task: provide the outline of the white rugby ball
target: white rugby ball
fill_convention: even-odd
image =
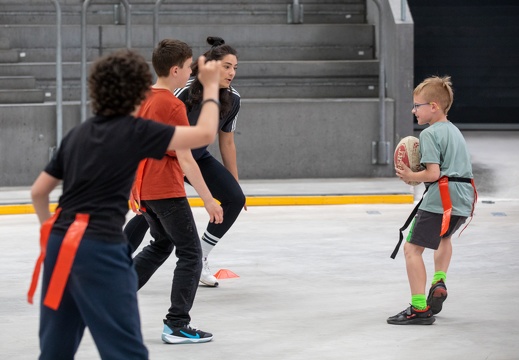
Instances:
[[[407,136],[400,140],[398,144],[395,149],[394,156],[394,163],[397,168],[402,168],[402,163],[409,167],[413,172],[417,172],[422,170],[420,162],[420,150],[419,139],[413,136]],[[414,186],[418,185],[422,182],[405,182],[408,184]]]

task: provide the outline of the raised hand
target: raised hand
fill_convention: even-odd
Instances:
[[[198,77],[200,81],[204,87],[214,85],[219,86],[220,77],[221,61],[212,60],[207,62],[205,56],[200,56],[198,59]]]

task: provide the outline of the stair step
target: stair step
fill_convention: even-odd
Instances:
[[[237,79],[245,78],[289,76],[298,77],[327,77],[335,76],[339,77],[350,76],[378,76],[378,61],[374,60],[368,60],[362,61],[358,60],[326,61],[292,61],[287,60],[283,61],[239,61]],[[56,76],[56,67],[55,63],[47,63],[41,62],[31,63],[26,62],[14,64],[0,64],[0,76],[23,76],[32,74],[36,75],[37,80],[55,80]],[[80,79],[80,74],[81,62],[64,62],[62,65],[62,77],[65,79]],[[89,61],[87,68],[92,64]]]
[[[235,85],[240,94],[244,98],[346,98],[372,98],[378,96],[378,78],[351,78],[339,79],[335,78],[310,80],[297,80],[284,78],[280,78],[275,81],[243,81],[237,80]]]
[[[241,1],[222,4],[207,2],[168,2],[161,3],[159,10],[159,23],[164,24],[189,24],[198,23],[227,24],[231,23],[252,24],[287,23],[288,2],[284,1],[247,2]],[[365,23],[365,1],[356,0],[354,1],[326,2],[303,2],[303,19],[305,23]],[[52,4],[32,5],[28,7],[20,5],[5,4],[0,11],[0,24],[56,24],[56,16],[55,9]],[[126,11],[123,5],[94,3],[89,6],[87,13],[87,24],[113,24],[125,22]],[[151,24],[153,20],[155,1],[146,3],[142,2],[136,3],[132,2],[132,24]],[[63,4],[61,8],[61,17],[62,24],[79,24],[81,20],[82,5]]]
[[[1,49],[0,52],[0,63],[15,63],[19,61],[20,59],[19,52],[15,50],[11,49]]]
[[[325,78],[301,80],[290,78],[281,78],[274,80],[269,79],[264,81],[257,79],[238,79],[233,82],[236,89],[240,94],[243,99],[262,98],[266,99],[277,98],[342,98],[373,98],[378,97],[378,77],[350,77],[348,78]],[[74,82],[69,81],[64,84],[62,88],[62,96],[64,101],[79,101],[81,94],[80,80]],[[45,92],[45,101],[56,101],[56,90],[55,83],[45,82],[38,82],[38,87]]]
[[[259,60],[263,61],[304,60],[373,60],[375,50],[371,44],[363,44],[348,46],[326,45],[305,46],[289,45],[281,47],[272,46],[268,44],[253,46],[238,46],[232,44],[238,52],[239,61]],[[17,49],[18,52],[22,52],[25,56],[20,60],[24,62],[56,62],[56,49],[50,48],[29,48]],[[78,47],[68,47],[62,49],[62,62],[78,62],[81,58],[81,49]],[[149,61],[151,61],[152,48],[151,44],[147,47],[132,46],[132,48],[138,51]],[[89,47],[87,50],[87,58],[89,61],[98,57],[103,52],[98,48]],[[198,56],[208,50],[208,45],[200,45],[196,46],[192,46],[194,56]],[[110,52],[116,48],[104,49],[104,52]]]
[[[10,4],[4,4],[6,0],[2,0],[2,6],[0,9],[0,23],[5,24],[28,25],[40,24],[51,25],[56,25],[57,20],[55,7],[50,1],[44,1],[40,4],[34,4],[34,0],[29,4],[21,4],[14,2]],[[115,24],[117,17],[115,10],[116,2],[108,4],[102,4],[96,3],[90,4],[87,13],[87,24]],[[78,4],[64,4],[61,0],[60,8],[62,25],[73,24],[81,24],[81,17],[82,5],[79,1]]]
[[[341,61],[240,61],[237,76],[233,82],[237,89],[244,98],[298,97],[296,96],[320,98],[328,97],[332,98],[347,97],[371,97],[378,96],[378,60],[343,60]],[[25,74],[37,74],[37,87],[49,94],[45,97],[47,101],[55,100],[55,92],[56,68],[54,63],[21,63],[13,65],[0,64],[0,76],[21,76]],[[64,100],[79,100],[81,96],[80,65],[79,61],[63,63],[62,73],[63,79],[62,95]]]
[[[355,76],[361,75],[366,76],[378,76],[378,60],[346,60],[328,61],[324,60],[304,61],[287,60],[285,61],[247,61],[239,62],[239,66],[237,80],[244,77],[261,78],[274,78],[285,77],[308,78],[336,77]]]
[[[10,48],[10,44],[9,39],[4,37],[0,37],[0,49],[3,50],[8,50]]]
[[[175,34],[176,38],[181,39],[191,45],[196,56],[208,50],[206,42],[207,36],[220,36],[238,50],[239,60],[281,60],[285,59],[304,60],[374,59],[374,29],[372,25],[364,24],[309,24],[289,25],[285,24],[261,25],[253,24],[246,27],[239,25],[195,25],[161,26],[159,38],[165,34]],[[55,61],[55,48],[56,40],[55,27],[42,25],[20,27],[14,26],[4,26],[3,31],[10,40],[12,48],[26,54],[24,61]],[[87,59],[92,60],[105,52],[109,52],[126,45],[125,27],[110,25],[99,27],[89,25],[87,33]],[[62,32],[63,61],[79,61],[81,57],[80,39],[81,31],[79,26],[64,26]],[[139,50],[150,61],[153,44],[153,33],[152,26],[136,25],[132,27],[132,48]]]
[[[8,90],[0,90],[0,104],[10,104],[33,103],[43,103],[45,99],[45,94],[43,90],[33,89],[12,89]]]
[[[205,1],[196,1],[195,4],[205,5],[217,3],[220,3],[220,5],[226,5],[231,4],[235,6],[262,4],[278,4],[283,5],[292,4],[292,0],[227,0],[218,2],[216,1],[207,0]],[[337,4],[365,4],[365,0],[301,0],[299,4],[304,4],[305,6],[309,4],[321,4],[325,6]],[[137,5],[149,5],[154,6],[157,0],[132,0],[131,2],[132,6]],[[191,4],[194,2],[191,0],[168,0],[167,4],[168,3],[173,4],[177,6],[184,4]]]
[[[175,25],[161,25],[159,31],[159,37],[171,37],[180,39],[186,42],[191,46],[207,46],[206,41],[207,36],[221,36],[230,44],[238,48],[242,46],[255,46],[263,44],[268,44],[272,46],[288,46],[298,44],[302,46],[327,45],[347,46],[361,44],[369,44],[373,42],[374,30],[373,25],[367,24],[251,24],[245,27],[240,24],[177,24]],[[55,26],[49,25],[4,25],[2,34],[9,39],[11,48],[29,47],[40,48],[55,48],[56,36]],[[89,25],[87,29],[87,46],[108,48],[125,46],[126,26],[112,25],[95,26]],[[148,47],[153,35],[153,28],[152,24],[144,25],[132,25],[131,31],[132,47]],[[80,25],[63,25],[62,30],[62,47],[80,47],[81,29]]]
[[[0,76],[0,89],[30,89],[35,88],[36,79],[32,76]]]

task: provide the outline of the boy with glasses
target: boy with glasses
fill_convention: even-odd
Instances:
[[[429,325],[435,322],[434,315],[442,311],[442,305],[447,297],[446,274],[451,261],[452,251],[451,237],[472,214],[477,195],[474,184],[470,156],[463,136],[457,127],[447,120],[447,114],[453,102],[452,84],[449,76],[441,77],[434,76],[426,79],[416,87],[413,93],[414,104],[412,112],[416,117],[419,125],[427,124],[430,126],[422,131],[419,138],[420,142],[421,163],[425,167],[422,171],[414,172],[403,164],[401,168],[395,167],[396,175],[406,182],[424,182],[426,186],[426,193],[420,202],[404,247],[406,266],[411,292],[411,307],[387,319],[388,324],[403,325],[415,324],[420,325]],[[427,298],[425,292],[427,277],[422,255],[425,248],[434,249],[435,272]],[[398,245],[392,257],[396,256]]]

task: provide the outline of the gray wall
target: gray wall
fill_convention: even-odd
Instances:
[[[238,163],[241,179],[329,178],[352,177],[383,177],[392,176],[392,165],[372,165],[372,141],[377,141],[378,127],[378,99],[328,99],[310,100],[284,99],[276,100],[244,99],[242,103],[235,140],[238,151]],[[44,105],[27,105],[21,114],[19,106],[0,105],[0,186],[23,186],[30,185],[49,160],[50,149],[56,145],[55,120],[55,104],[48,103]],[[78,122],[80,109],[78,102],[68,102],[63,108],[64,134]],[[394,112],[394,101],[387,99],[386,104],[389,137],[393,138]],[[216,143],[209,148],[215,157],[220,158]],[[39,117],[35,119],[33,115],[34,106],[38,106]],[[297,112],[286,104],[298,102]],[[326,114],[321,111],[317,104],[326,108]]]
[[[382,31],[383,51],[386,63],[386,96],[391,98],[395,101],[394,116],[394,135],[392,144],[393,148],[401,138],[413,134],[412,93],[414,86],[414,25],[406,0],[404,5],[405,11],[405,20],[402,20],[401,11],[401,0],[381,0],[382,8],[382,19],[383,27]],[[378,16],[378,9],[375,5],[373,0],[367,0],[367,18],[368,22],[374,24]],[[380,41],[377,30],[376,35],[377,45]]]
[[[281,99],[274,103],[270,102],[267,108],[261,100],[243,100],[235,137],[238,151],[238,162],[240,178],[250,179],[322,178],[357,177],[382,177],[393,176],[393,165],[372,165],[372,141],[377,141],[378,129],[378,99],[337,99],[301,100]],[[393,129],[394,102],[388,99],[385,104],[389,129]],[[287,110],[286,103],[298,101],[297,113]],[[210,151],[218,157],[217,146],[213,145]],[[315,105],[325,105],[326,113],[322,113],[321,108]],[[392,138],[393,132],[389,131]]]
[[[52,103],[44,104],[27,104],[23,106],[0,105],[0,186],[22,186],[31,184],[49,160],[50,149],[56,146],[56,106]],[[78,103],[69,103],[63,107],[64,133],[77,123],[80,116]],[[38,116],[34,116],[36,108]]]

